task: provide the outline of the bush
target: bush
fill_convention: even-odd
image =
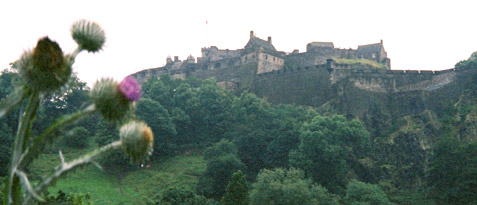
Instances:
[[[74,148],[86,148],[88,145],[88,139],[90,135],[90,133],[86,128],[82,127],[75,127],[69,132],[65,134],[64,138],[64,142],[66,146]]]
[[[223,198],[222,199],[222,203],[225,205],[245,205],[249,204],[250,199],[249,198],[247,185],[246,176],[240,171],[238,171],[233,174],[231,179],[228,185],[227,184],[226,192]]]
[[[160,194],[157,198],[160,198],[154,204],[169,205],[189,204],[193,205],[206,204],[207,200],[204,196],[197,195],[192,191],[183,187],[169,187],[169,188],[162,192]]]
[[[302,170],[292,168],[288,170],[285,170],[281,168],[277,168],[272,170],[265,169],[260,172],[257,177],[257,181],[252,185],[253,189],[250,194],[251,204],[263,205],[270,204],[287,204],[291,205],[316,204],[338,204],[338,196],[328,193],[328,189],[315,184],[309,179],[305,179],[305,176]]]
[[[39,202],[37,203],[41,205],[60,204],[83,205],[88,205],[92,203],[88,201],[90,200],[90,194],[74,193],[66,193],[59,189],[57,197],[48,194],[47,192],[46,194],[45,201],[43,202]]]
[[[378,186],[374,184],[370,184],[362,182],[356,180],[352,180],[348,185],[346,191],[345,201],[349,204],[373,204],[371,205],[378,204],[391,204],[385,192]]]

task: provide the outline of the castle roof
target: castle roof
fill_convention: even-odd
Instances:
[[[334,44],[331,42],[312,42],[307,45],[309,45],[315,47],[331,48],[334,48]]]
[[[251,32],[252,34],[250,37],[250,39],[246,45],[244,49],[244,52],[247,53],[253,52],[258,50],[263,49],[263,52],[278,56],[279,56],[279,54],[270,41],[266,41],[254,36],[253,37],[253,32]]]
[[[383,48],[382,42],[378,43],[365,45],[362,45],[358,46],[358,53],[371,53],[380,52]]]

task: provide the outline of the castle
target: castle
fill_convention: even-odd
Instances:
[[[149,69],[132,74],[141,83],[152,77],[159,77],[165,74],[174,78],[183,79],[190,77],[195,77],[201,79],[214,78],[219,86],[230,90],[236,94],[246,91],[251,92],[273,103],[296,104],[331,109],[350,116],[356,116],[362,118],[378,106],[386,107],[398,116],[410,114],[428,109],[435,110],[442,109],[461,95],[477,78],[477,69],[463,68],[455,68],[439,71],[419,71],[391,70],[390,62],[381,40],[379,43],[359,46],[355,49],[345,49],[335,48],[332,42],[313,42],[308,44],[306,52],[295,51],[288,53],[276,50],[272,43],[272,37],[265,40],[256,37],[251,30],[249,40],[243,49],[231,50],[221,50],[214,46],[207,48],[202,48],[202,56],[196,59],[190,55],[186,60],[181,61],[177,56],[172,59],[168,56],[166,65],[162,67]]]
[[[166,66],[159,68],[155,68],[139,72],[132,75],[141,80],[145,80],[152,76],[159,76],[163,74],[168,74],[175,78],[185,79],[190,76],[195,76],[190,73],[199,70],[223,70],[233,66],[241,67],[248,64],[256,64],[256,69],[255,74],[259,75],[285,69],[293,69],[298,67],[313,66],[327,63],[327,59],[366,59],[377,63],[387,69],[390,69],[390,61],[384,48],[382,39],[380,43],[358,46],[358,49],[345,49],[335,48],[333,42],[312,42],[307,45],[307,51],[301,54],[297,49],[290,53],[276,50],[272,43],[272,39],[270,36],[266,41],[255,36],[254,32],[250,30],[250,39],[243,49],[231,50],[227,49],[223,50],[219,49],[215,46],[201,49],[202,56],[197,58],[197,63],[193,56],[188,56],[186,60],[181,61],[178,56],[174,56],[174,60],[169,56],[166,60]],[[227,80],[217,79],[220,85],[229,88],[236,87],[240,82],[232,78]],[[216,75],[212,75],[208,77],[219,77]]]

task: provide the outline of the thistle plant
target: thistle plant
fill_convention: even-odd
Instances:
[[[60,177],[73,170],[91,163],[101,168],[94,160],[103,154],[114,149],[123,149],[132,160],[139,161],[146,159],[152,152],[154,138],[151,130],[145,123],[130,119],[129,113],[134,107],[135,103],[141,96],[140,87],[134,79],[129,77],[118,83],[114,79],[104,78],[97,81],[90,93],[92,104],[83,109],[72,114],[63,116],[56,120],[40,134],[36,136],[31,133],[33,123],[42,99],[47,97],[67,84],[71,77],[73,64],[77,55],[83,51],[92,52],[97,52],[101,50],[105,41],[104,32],[98,24],[85,20],[81,20],[73,24],[71,31],[73,38],[79,46],[71,54],[64,54],[58,43],[46,37],[40,39],[33,51],[25,51],[20,58],[15,62],[15,66],[24,83],[16,88],[13,92],[0,102],[0,117],[4,116],[16,107],[20,107],[19,122],[14,142],[9,170],[5,180],[4,195],[4,204],[31,204],[33,200],[44,201],[40,195]],[[124,123],[119,130],[120,139],[95,150],[69,162],[66,162],[60,149],[59,154],[59,165],[53,168],[52,174],[43,177],[40,181],[33,183],[29,180],[28,175],[25,170],[44,150],[46,146],[59,138],[58,132],[66,127],[90,116],[98,112],[106,120],[120,123]]]

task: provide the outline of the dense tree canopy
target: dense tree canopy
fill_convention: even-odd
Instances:
[[[349,177],[349,173],[353,171],[353,164],[363,157],[365,153],[364,149],[369,143],[369,134],[361,123],[357,120],[347,121],[343,116],[326,117],[316,116],[310,123],[306,123],[300,136],[300,146],[290,154],[290,165],[303,169],[308,176],[334,193],[343,193],[346,184]]]
[[[251,204],[262,205],[287,204],[292,205],[332,204],[338,204],[338,200],[337,196],[330,194],[326,189],[316,184],[309,179],[306,179],[302,170],[292,168],[288,170],[278,168],[271,170],[265,169],[261,171],[257,177],[256,182],[252,185],[253,189],[250,194]]]
[[[225,205],[248,205],[250,200],[249,198],[247,182],[245,175],[239,170],[233,174],[229,183],[227,186],[225,194],[223,198],[222,199],[222,203]]]

